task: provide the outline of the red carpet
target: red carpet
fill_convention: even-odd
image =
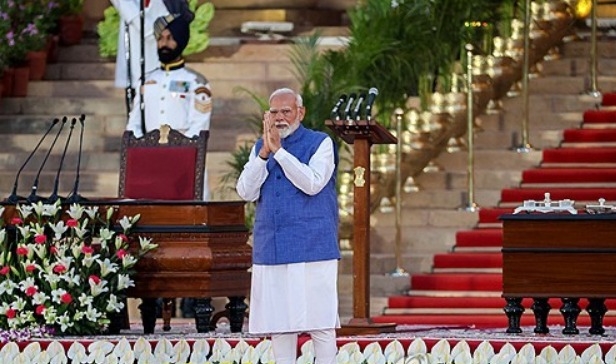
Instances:
[[[602,98],[602,106],[616,106],[616,92],[606,92],[608,93],[603,93]]]
[[[616,142],[616,110],[590,110],[584,113],[582,125],[609,124],[610,128],[566,129],[563,134],[563,143],[576,143],[575,147],[545,148],[540,166],[522,171],[522,181],[519,187],[502,189],[498,206],[480,209],[478,215],[479,219],[475,229],[456,231],[455,244],[451,252],[435,254],[431,272],[411,275],[409,294],[389,297],[388,304],[383,315],[373,318],[377,322],[395,322],[399,324],[420,325],[462,326],[480,328],[507,328],[508,320],[503,311],[505,300],[501,298],[502,286],[502,253],[502,230],[499,216],[511,212],[526,200],[543,201],[548,191],[552,201],[567,199],[575,200],[578,206],[589,203],[597,203],[600,197],[610,201],[616,201],[616,188],[609,188],[609,184],[616,183],[616,147],[602,144]],[[548,321],[548,325],[565,325],[559,309],[562,304],[560,299],[553,299],[549,301],[552,308]],[[604,326],[616,325],[616,299],[606,300],[609,310],[604,319]],[[534,327],[534,317],[531,309],[532,299],[525,299],[523,303],[526,309],[520,325]],[[590,324],[588,314],[583,310],[577,322],[578,327]],[[604,103],[616,103],[616,97],[605,94]],[[581,300],[580,307],[584,310],[587,304],[587,300]]]

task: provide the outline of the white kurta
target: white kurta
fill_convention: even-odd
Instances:
[[[132,87],[136,89],[140,86],[141,68],[140,62],[141,54],[141,47],[140,18],[139,14],[140,10],[140,0],[111,0],[112,5],[116,8],[121,17],[116,60],[115,87],[124,88],[128,85],[126,50],[125,47],[125,23],[129,23],[130,54],[131,64]],[[154,21],[161,16],[167,15],[168,11],[162,0],[152,0],[144,10],[145,68],[146,74],[160,66],[157,50],[157,43],[154,37],[153,30]]]
[[[253,265],[249,314],[249,326],[248,331],[252,334],[264,334],[298,332],[306,332],[340,327],[338,311],[337,278],[338,274],[337,270],[338,264],[337,260],[275,265]]]

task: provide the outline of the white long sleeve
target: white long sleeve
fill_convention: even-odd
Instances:
[[[298,159],[283,148],[281,148],[272,156],[281,167],[285,175],[293,185],[308,195],[314,195],[320,192],[328,182],[332,175],[335,169],[335,162],[333,141],[327,137],[319,146],[317,150],[307,164],[301,163]],[[266,167],[267,162],[258,157],[254,145],[251,150],[250,157],[238,179],[236,189],[240,197],[247,201],[255,201],[259,198],[261,187],[269,174]]]

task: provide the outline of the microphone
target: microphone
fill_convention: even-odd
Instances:
[[[31,193],[26,200],[31,203],[37,202],[41,199],[36,194],[38,188],[39,178],[45,164],[54,146],[57,141],[60,134],[67,120],[66,116],[62,119],[62,123],[60,128],[56,134],[52,143],[49,148],[45,157],[41,164],[36,176],[32,188]]]
[[[357,120],[361,120],[361,112],[360,107],[361,109],[362,104],[366,97],[366,95],[365,93],[361,93],[357,101],[356,105],[353,111],[352,118],[356,119]]]
[[[47,136],[52,129],[60,120],[57,118],[55,118],[50,125],[35,147],[18,170],[14,183],[13,189],[11,195],[4,201],[11,204],[15,204],[24,198],[17,195],[18,181],[21,173],[27,164],[33,156],[40,146],[43,141]]]
[[[345,119],[350,120],[351,116],[351,108],[354,101],[357,96],[355,93],[351,93],[349,96],[347,104],[345,108],[344,113],[343,115]]]
[[[76,176],[73,189],[69,197],[67,197],[66,202],[70,204],[78,203],[86,199],[79,195],[77,191],[79,186],[80,178],[80,167],[82,152],[83,139],[84,127],[85,116],[86,115],[82,114],[79,119],[81,125],[80,134],[79,144],[78,157],[76,172]]]
[[[331,111],[330,118],[333,120],[340,120],[339,110],[341,105],[347,100],[347,96],[346,94],[342,94],[339,98],[339,99],[334,106]]]
[[[366,119],[369,120],[371,119],[371,114],[372,106],[378,93],[379,93],[377,88],[373,87],[369,89],[368,96],[366,103]]]
[[[58,192],[60,176],[61,171],[70,141],[74,127],[76,122],[76,118],[72,118],[69,133],[66,139],[66,141],[57,172],[54,183],[54,188],[52,193],[46,202],[53,204],[59,199]]]

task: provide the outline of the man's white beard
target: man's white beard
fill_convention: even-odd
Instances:
[[[283,123],[277,124],[277,126],[281,124],[286,126],[283,127],[285,128],[280,128],[278,129],[281,139],[285,139],[286,138],[290,135],[298,128],[299,124],[299,120],[297,120],[291,124]]]

